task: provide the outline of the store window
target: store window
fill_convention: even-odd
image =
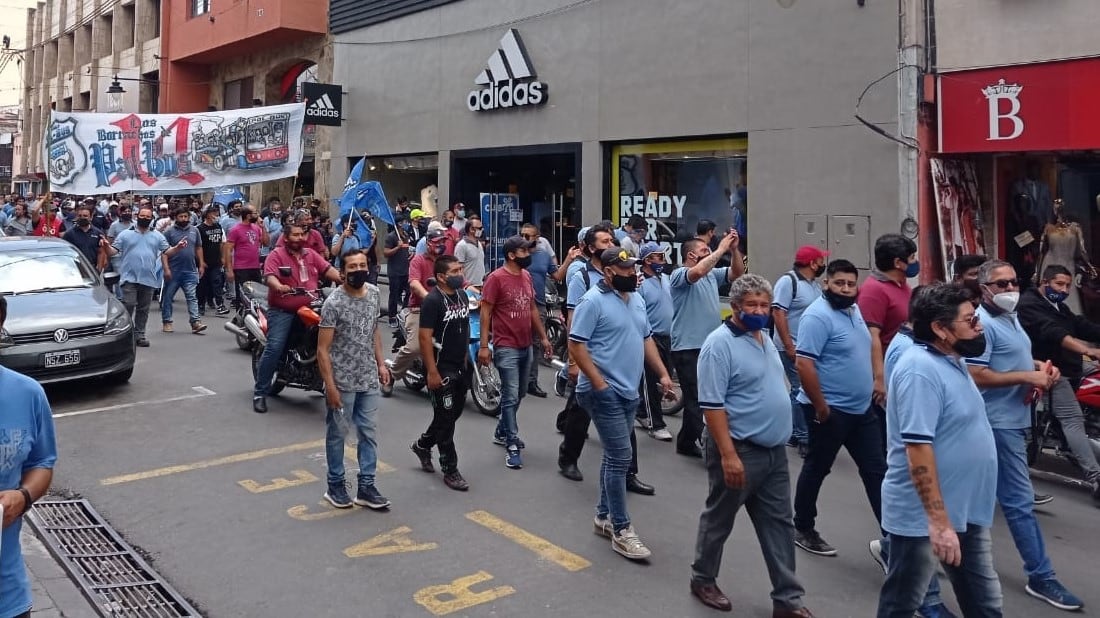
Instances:
[[[191,16],[193,17],[205,14],[210,12],[211,4],[211,0],[191,0]]]
[[[684,141],[615,145],[611,149],[611,220],[620,227],[633,215],[642,216],[647,226],[646,239],[658,242],[670,249],[668,259],[676,263],[681,262],[680,243],[693,237],[700,219],[709,219],[715,222],[720,232],[736,226],[742,238],[742,249],[748,252],[747,138],[728,138],[713,140]]]

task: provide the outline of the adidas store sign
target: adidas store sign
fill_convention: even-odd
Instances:
[[[486,68],[475,78],[475,83],[484,87],[470,91],[467,100],[467,108],[476,112],[545,104],[548,97],[548,88],[546,84],[537,80],[526,52],[516,30],[510,29],[501,40],[499,49],[489,57]]]
[[[342,110],[342,86],[338,85],[309,82],[302,82],[302,97],[305,103],[305,123],[309,124],[329,126],[341,126]]]

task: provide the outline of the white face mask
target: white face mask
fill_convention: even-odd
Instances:
[[[1018,291],[1011,291],[996,294],[992,297],[992,301],[995,306],[1007,312],[1014,312],[1018,303],[1020,294]]]

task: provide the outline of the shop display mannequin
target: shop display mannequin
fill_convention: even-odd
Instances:
[[[1053,202],[1054,221],[1045,226],[1040,244],[1039,268],[1035,278],[1041,277],[1046,266],[1054,264],[1063,266],[1076,275],[1078,264],[1083,267],[1090,278],[1097,278],[1097,270],[1090,262],[1085,248],[1081,227],[1075,222],[1068,221],[1065,217],[1063,200],[1059,199]],[[1078,290],[1078,284],[1070,286],[1070,294],[1066,301],[1067,306],[1076,314],[1082,314],[1082,306]]]
[[[1024,177],[1013,183],[1006,226],[1007,237],[1006,257],[1015,268],[1021,280],[1030,281],[1033,274],[1037,274],[1035,268],[1040,259],[1038,241],[1042,236],[1046,225],[1051,221],[1053,209],[1050,188],[1041,180],[1040,167],[1033,163],[1028,165]],[[1016,240],[1022,235],[1026,235],[1024,240]]]

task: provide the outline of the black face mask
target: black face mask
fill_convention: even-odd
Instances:
[[[634,292],[637,290],[637,275],[624,275],[612,274],[611,285],[614,290],[625,293]]]
[[[360,289],[368,282],[369,272],[368,270],[360,270],[356,271],[352,271],[347,273],[345,277],[347,284],[354,289]]]
[[[986,340],[984,332],[973,339],[958,339],[952,345],[952,349],[961,356],[965,358],[973,358],[982,356],[986,348]]]
[[[143,228],[148,228],[152,222],[152,218],[138,217],[136,221],[137,226]]]
[[[839,310],[845,310],[851,307],[856,301],[858,296],[853,296],[849,297],[838,294],[827,288],[823,291],[823,295],[833,308]]]
[[[826,268],[826,264],[822,264],[818,266],[818,267],[814,269],[813,273],[815,278],[821,276],[825,272]]]
[[[81,217],[77,219],[77,224],[82,227],[86,227],[91,225],[91,220],[90,219]]]
[[[175,221],[175,226],[180,229],[186,229],[191,224],[187,221],[181,222],[177,221],[176,223]]]
[[[517,256],[513,261],[522,269],[526,269],[531,265],[532,261],[532,257],[530,255],[521,257]]]

